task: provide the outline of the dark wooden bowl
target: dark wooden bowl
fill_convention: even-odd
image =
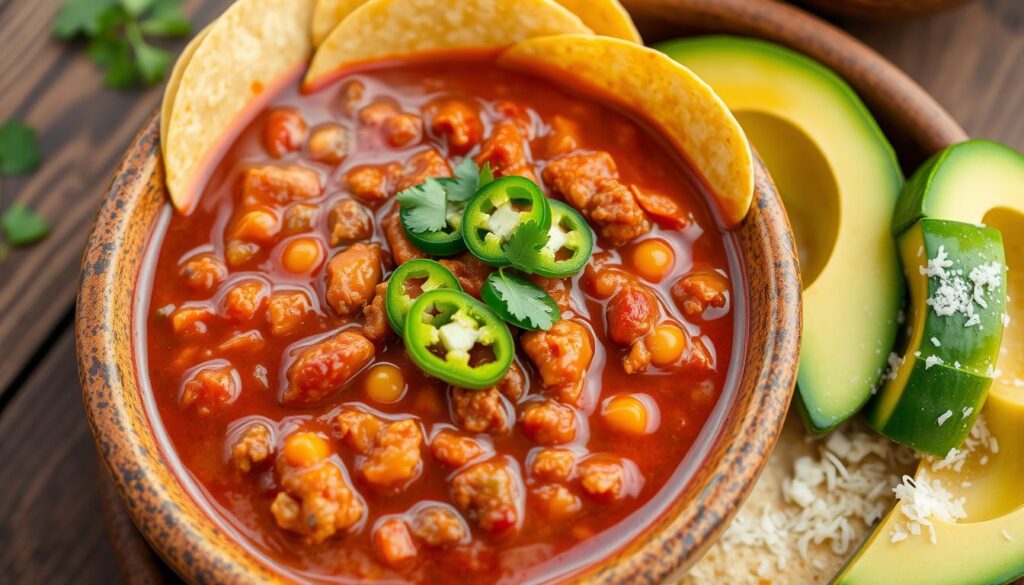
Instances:
[[[904,20],[924,16],[966,4],[976,0],[797,0],[801,3],[829,15],[869,21],[891,21]]]
[[[251,560],[221,553],[204,560],[187,560],[200,546],[218,546],[194,516],[177,516],[195,511],[195,504],[181,494],[174,478],[161,465],[139,401],[130,341],[129,290],[116,291],[118,282],[132,282],[148,228],[131,227],[128,217],[153,217],[162,203],[153,120],[137,139],[118,173],[100,215],[85,258],[78,324],[80,369],[90,418],[102,452],[134,519],[177,571],[191,580],[239,576],[238,569]],[[897,147],[904,166],[910,168],[941,147],[965,138],[964,132],[930,96],[884,58],[841,31],[793,7],[777,3],[734,0],[625,0],[648,42],[681,34],[720,33],[752,36],[777,42],[812,56],[843,76],[867,103]],[[636,560],[624,562],[627,571],[653,570],[643,582],[669,571],[681,571],[707,547],[746,494],[774,440],[777,417],[786,400],[771,401],[769,417],[754,424],[752,441],[731,436],[733,458],[747,444],[756,448],[748,457],[735,459],[741,467],[735,472],[707,473],[690,484],[709,482],[711,491],[676,519],[673,525],[686,526],[689,521],[698,530],[674,535],[676,542],[661,550],[639,541],[623,554]],[[139,535],[123,518],[111,527],[121,554],[138,560]],[[779,355],[788,355],[795,348],[792,328],[780,340]],[[765,208],[776,225],[781,228],[776,199],[769,199]],[[776,302],[797,291],[774,291],[766,301]],[[598,569],[605,580],[626,575],[606,568]],[[132,575],[153,577],[154,573],[135,564]],[[767,318],[796,318],[791,312]],[[718,450],[729,449],[728,441],[719,441]],[[171,542],[160,533],[180,535]],[[778,239],[761,245],[785,244]],[[119,251],[113,243],[124,238]],[[264,581],[266,572],[255,574]],[[793,383],[782,379],[780,386]]]

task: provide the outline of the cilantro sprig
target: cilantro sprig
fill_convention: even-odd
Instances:
[[[435,232],[445,230],[452,222],[466,202],[473,197],[480,188],[494,179],[488,162],[481,169],[471,158],[467,158],[454,169],[455,178],[429,178],[422,183],[404,190],[395,197],[402,209],[402,220],[406,229],[414,233]]]
[[[110,88],[123,89],[141,85],[152,86],[163,79],[173,59],[168,51],[149,43],[145,37],[168,38],[187,36],[191,31],[191,26],[182,13],[180,0],[65,0],[53,24],[54,35],[64,40],[83,39],[88,40],[88,55],[105,73],[105,84]]]
[[[524,272],[532,274],[541,261],[540,252],[549,240],[549,232],[545,230],[534,220],[530,220],[518,228],[509,239],[504,248],[504,252],[511,266]]]
[[[29,173],[37,168],[41,161],[41,155],[34,130],[18,120],[8,120],[0,126],[0,174],[4,177]],[[48,234],[49,228],[45,220],[37,212],[16,203],[0,214],[0,232],[3,236],[0,246],[0,262],[7,256],[9,246],[21,247],[37,242]],[[0,192],[0,205],[4,201]]]
[[[490,274],[481,289],[481,299],[507,322],[526,330],[549,330],[560,317],[560,310],[556,302],[541,288],[525,278],[502,268]]]

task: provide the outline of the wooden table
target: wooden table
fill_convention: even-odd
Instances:
[[[95,452],[81,403],[74,351],[73,312],[82,249],[97,206],[118,159],[146,117],[159,103],[161,91],[113,92],[102,87],[101,76],[85,56],[83,48],[54,41],[49,30],[61,0],[0,0],[0,121],[16,116],[37,129],[46,162],[33,175],[3,180],[4,202],[19,201],[39,210],[54,227],[51,236],[33,248],[15,251],[0,266],[0,519],[0,580],[6,583],[113,583],[122,581],[102,518]],[[1024,6],[1021,0],[986,0],[937,16],[903,24],[840,23],[909,73],[957,118],[972,136],[995,139],[1024,150]],[[189,0],[185,3],[197,30],[228,5],[227,0]]]

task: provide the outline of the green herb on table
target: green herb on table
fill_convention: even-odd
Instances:
[[[7,176],[24,174],[36,169],[42,159],[34,131],[28,126],[17,120],[7,120],[0,128],[0,175]],[[14,204],[0,215],[0,231],[4,239],[0,243],[0,261],[7,257],[9,246],[26,246],[38,241],[47,235],[49,228],[45,220],[38,213],[19,204]]]
[[[154,85],[163,79],[173,60],[171,53],[148,42],[146,37],[167,38],[186,36],[191,32],[191,26],[182,13],[180,0],[66,0],[59,12],[53,26],[54,35],[66,40],[81,38],[88,40],[88,55],[105,73],[105,84],[112,88],[123,89],[141,85]]]

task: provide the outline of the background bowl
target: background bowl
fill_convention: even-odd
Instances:
[[[873,21],[886,21],[903,20],[927,15],[966,4],[976,0],[799,0],[799,2],[831,15]]]
[[[164,443],[155,434],[142,392],[134,344],[134,296],[150,236],[160,215],[169,212],[160,157],[158,116],[154,115],[135,139],[117,171],[91,233],[84,258],[76,319],[79,369],[87,413],[102,456],[135,523],[164,560],[190,582],[285,582],[284,576],[233,538],[190,494],[169,465]],[[781,431],[795,382],[800,332],[800,282],[793,236],[778,193],[758,160],[754,205],[736,232],[740,269],[733,282],[743,283],[747,298],[736,304],[738,316],[746,311],[746,337],[733,351],[742,360],[735,386],[725,392],[701,437],[705,448],[696,448],[681,466],[690,477],[681,493],[668,504],[666,510],[631,543],[570,579],[591,583],[660,582],[683,573],[715,539],[752,488]]]

